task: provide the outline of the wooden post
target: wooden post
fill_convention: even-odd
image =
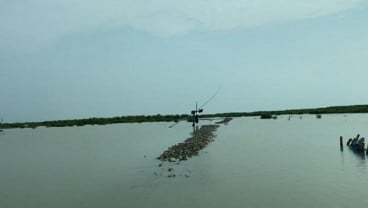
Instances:
[[[360,151],[364,151],[365,147],[365,138],[363,137],[361,138],[360,147]]]
[[[343,151],[343,138],[344,137],[340,136],[340,150]]]
[[[346,145],[349,146],[351,146],[352,141],[352,137],[351,139],[350,137]]]
[[[343,138],[344,137],[340,136],[340,146],[343,146]]]
[[[365,150],[365,142],[363,140],[362,144],[362,148],[361,151],[364,152]]]

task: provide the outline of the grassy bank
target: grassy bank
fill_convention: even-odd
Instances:
[[[85,119],[63,120],[36,122],[10,123],[4,123],[0,124],[0,129],[19,128],[35,128],[39,126],[52,127],[80,126],[89,125],[104,125],[118,123],[131,123],[154,122],[176,122],[184,120],[191,121],[191,115],[181,114],[183,115],[151,115],[147,116],[143,115],[133,116],[126,116],[107,118],[89,118]],[[272,111],[241,112],[210,114],[201,115],[200,118],[227,117],[244,117],[255,116],[270,117],[279,115],[300,114],[332,114],[355,113],[368,113],[368,105],[353,105],[351,106],[338,106],[318,108],[284,110]]]
[[[189,117],[189,115],[151,115],[147,116],[141,115],[136,116],[126,116],[107,118],[90,118],[84,119],[62,120],[49,121],[37,122],[33,122],[11,123],[6,123],[0,124],[0,129],[19,128],[35,128],[40,126],[51,127],[62,127],[73,126],[96,125],[103,125],[119,123],[131,123],[154,122],[170,122],[172,121],[177,122],[181,120],[187,120]]]
[[[205,117],[244,117],[255,116],[272,117],[272,115],[285,115],[306,114],[334,114],[355,113],[368,113],[368,105],[353,105],[349,106],[341,106],[323,107],[319,108],[297,109],[282,110],[272,111],[267,111],[245,112],[240,112],[224,113],[214,114],[202,115]]]

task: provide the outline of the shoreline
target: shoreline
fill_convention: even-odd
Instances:
[[[59,120],[36,122],[27,122],[5,123],[0,123],[0,129],[27,128],[35,128],[43,126],[46,127],[70,127],[74,126],[97,125],[104,125],[120,123],[132,123],[155,122],[172,122],[187,121],[192,122],[192,116],[188,114],[174,115],[162,115],[159,114],[155,115],[147,115],[125,116],[121,116],[106,118],[91,118],[81,119],[63,120]],[[263,116],[265,117],[283,115],[292,115],[311,114],[315,115],[322,114],[337,114],[368,113],[368,105],[352,105],[348,106],[337,106],[316,108],[296,109],[285,110],[267,111],[243,112],[218,113],[214,114],[208,114],[200,115],[199,118],[225,118],[246,117]]]

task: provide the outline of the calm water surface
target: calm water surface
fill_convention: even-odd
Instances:
[[[179,142],[190,136],[192,124],[183,122],[172,128],[167,128],[171,123],[120,124],[119,125],[54,128],[21,129],[7,130],[0,134],[0,208],[7,208],[51,208],[138,207],[171,207],[184,208],[193,207],[253,207],[363,207],[368,205],[368,173],[365,154],[355,154],[346,147],[341,151],[339,145],[339,135],[344,136],[344,141],[358,133],[368,138],[368,114],[354,115],[323,115],[322,119],[316,119],[313,115],[293,116],[289,121],[287,116],[282,116],[275,120],[263,120],[252,118],[238,118],[218,128],[216,139],[196,157],[178,164],[163,163],[163,167],[157,167],[160,162],[154,159],[170,146]],[[173,168],[174,178],[167,178],[169,167]],[[209,120],[201,123],[211,123]]]

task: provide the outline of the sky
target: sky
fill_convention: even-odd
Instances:
[[[92,0],[0,0],[0,116],[7,122],[36,121],[129,115],[189,114],[197,101],[200,106],[213,97],[204,107],[204,113],[244,112],[362,104],[368,104],[367,84],[368,80],[368,0],[209,0],[200,1],[192,0],[106,0],[102,1]]]

